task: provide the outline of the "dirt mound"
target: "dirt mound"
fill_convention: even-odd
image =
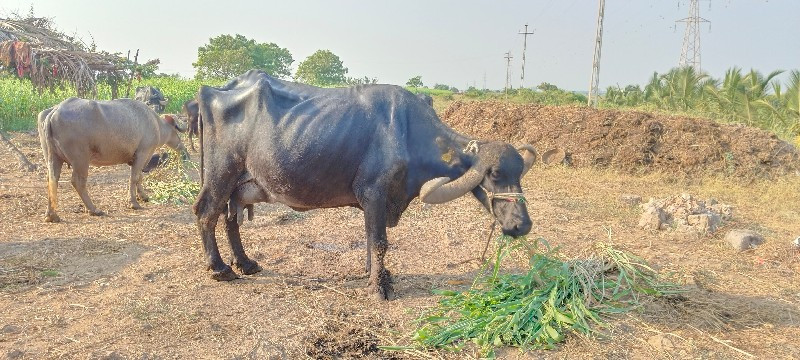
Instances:
[[[690,177],[703,174],[718,174],[746,179],[769,178],[795,173],[800,169],[800,154],[794,146],[769,132],[747,126],[720,124],[708,119],[671,116],[635,111],[601,110],[584,107],[560,107],[531,104],[515,104],[495,102],[470,102],[456,101],[443,113],[442,120],[460,132],[483,139],[496,139],[515,143],[524,141],[533,144],[541,154],[549,149],[562,148],[567,152],[567,161],[576,166],[609,167],[627,172],[644,173],[657,170]]]

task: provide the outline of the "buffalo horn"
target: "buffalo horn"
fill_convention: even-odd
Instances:
[[[435,178],[426,182],[422,187],[420,191],[420,198],[422,202],[432,204],[439,204],[451,201],[465,194],[472,189],[479,185],[483,178],[483,174],[470,167],[465,174],[453,181],[446,177]]]
[[[521,154],[523,161],[524,165],[522,175],[523,176],[529,171],[532,166],[536,161],[538,155],[535,149],[532,145],[528,144],[523,144],[525,145],[518,146],[517,149]]]

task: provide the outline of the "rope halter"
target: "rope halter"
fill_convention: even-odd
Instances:
[[[523,193],[519,192],[494,193],[485,188],[482,184],[478,186],[486,193],[489,200],[489,210],[491,215],[494,216],[493,209],[493,203],[494,199],[500,199],[505,200],[509,202],[514,202],[527,203]]]

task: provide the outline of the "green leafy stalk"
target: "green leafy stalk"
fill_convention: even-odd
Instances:
[[[572,332],[588,335],[605,325],[604,316],[632,310],[641,304],[643,296],[664,296],[681,292],[680,286],[661,282],[659,275],[641,258],[600,243],[598,256],[581,260],[564,261],[558,258],[557,249],[546,248],[543,253],[531,252],[538,247],[538,241],[532,245],[525,239],[500,236],[491,271],[483,268],[470,289],[462,292],[439,290],[434,293],[443,296],[438,305],[418,318],[418,328],[412,337],[423,347],[435,347],[457,350],[472,340],[484,352],[489,355],[494,347],[507,345],[530,349],[550,349]],[[522,274],[505,274],[500,271],[502,261],[512,252],[521,248],[528,250],[530,270]]]

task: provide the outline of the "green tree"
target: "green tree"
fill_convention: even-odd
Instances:
[[[328,50],[318,50],[299,64],[295,75],[295,79],[304,83],[317,86],[334,86],[346,84],[347,80],[346,75],[348,70],[337,55]]]
[[[433,88],[437,90],[450,90],[451,87],[447,85],[443,84],[435,84]]]
[[[406,86],[410,87],[419,88],[424,86],[424,85],[421,80],[421,76],[417,76],[413,77],[407,81]]]
[[[552,84],[545,82],[544,82],[537,86],[537,90],[538,89],[542,91],[555,91],[559,90],[558,87]]]
[[[238,34],[234,36],[225,34],[209,39],[209,43],[199,48],[197,62],[192,64],[197,71],[196,78],[201,79],[228,79],[239,75],[251,69],[259,69],[279,78],[285,78],[291,75],[290,67],[294,61],[291,54],[288,50],[273,43],[258,43],[254,40]]]

